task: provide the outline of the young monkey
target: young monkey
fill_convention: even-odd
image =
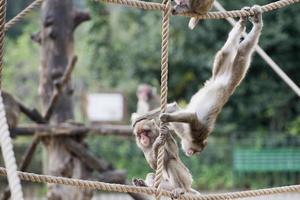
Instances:
[[[159,136],[158,119],[158,111],[155,119],[143,118],[138,119],[132,123],[134,128],[133,132],[135,136],[137,145],[143,152],[146,159],[148,163],[152,169],[156,170],[158,149],[165,139],[166,143],[164,145],[165,149],[163,177],[161,188],[172,191],[175,197],[179,195],[180,193],[185,192],[198,193],[191,188],[192,182],[192,177],[189,171],[179,158],[178,147],[176,142],[171,133],[168,133],[169,130],[165,130],[165,133]],[[153,186],[155,177],[154,173],[149,173],[146,178],[145,182],[140,179],[133,179],[133,183],[138,186]],[[170,104],[168,110],[172,111],[176,105]]]
[[[193,96],[188,105],[187,108],[171,113],[163,113],[160,117],[161,122],[182,122],[180,123],[171,123],[176,131],[176,134],[180,137],[183,150],[187,156],[191,156],[198,152],[201,152],[207,143],[207,138],[213,128],[218,115],[229,98],[243,79],[249,67],[254,49],[258,42],[263,25],[262,16],[262,11],[260,6],[254,6],[250,9],[255,13],[251,18],[253,28],[241,43],[240,40],[245,28],[247,17],[242,17],[230,32],[227,40],[224,46],[217,54],[214,61],[212,76],[198,92]],[[249,8],[244,8],[245,10],[249,10]],[[178,130],[179,127],[182,130]]]
[[[172,10],[172,14],[179,14],[183,13],[190,12],[198,14],[206,14],[211,8],[213,4],[214,0],[175,0],[176,5],[174,6]],[[189,25],[188,25],[190,29],[194,29],[197,24],[199,20],[198,18],[194,17],[192,17],[189,22]]]

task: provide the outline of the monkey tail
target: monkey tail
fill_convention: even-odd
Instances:
[[[194,17],[193,16],[190,20],[188,25],[191,30],[193,30],[196,26],[199,21],[200,20]]]

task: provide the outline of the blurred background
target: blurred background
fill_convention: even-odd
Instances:
[[[299,98],[274,72],[259,56],[255,54],[248,74],[224,108],[217,121],[215,130],[210,137],[208,146],[201,155],[190,158],[181,155],[182,159],[191,171],[194,179],[194,188],[204,192],[250,189],[296,184],[300,184],[300,109]],[[75,32],[75,53],[79,59],[72,76],[72,83],[74,88],[75,120],[89,124],[90,122],[82,108],[84,104],[82,96],[103,91],[122,92],[126,100],[126,116],[122,124],[130,124],[130,114],[136,111],[137,99],[136,94],[137,86],[141,83],[147,83],[159,89],[160,71],[161,13],[157,11],[149,12],[124,7],[81,0],[74,0],[76,7],[90,11],[92,17],[90,21],[81,25]],[[176,101],[182,106],[186,105],[191,97],[211,75],[212,62],[215,54],[224,44],[231,25],[224,20],[204,20],[192,31],[187,28],[189,18],[181,17],[171,17],[169,53],[169,102]],[[4,61],[3,88],[16,96],[28,105],[38,106],[36,102],[41,102],[38,92],[40,57],[39,46],[30,40],[30,35],[38,31],[41,24],[40,13],[38,9],[6,34]],[[295,4],[288,7],[264,14],[264,27],[259,44],[298,86],[300,83],[299,57],[300,53],[300,4]],[[144,177],[150,170],[141,152],[137,147],[133,139],[127,139],[114,136],[88,136],[86,140],[92,152],[114,164],[115,168],[127,170],[129,181],[133,177]],[[271,3],[271,0],[219,0],[227,10],[239,9],[247,5]],[[30,0],[8,0],[7,19],[11,18],[31,2]],[[40,145],[28,171],[42,173],[44,153]],[[29,137],[18,137],[14,140],[17,159],[21,156],[31,140]],[[37,196],[45,194],[45,186],[26,184],[29,194],[33,189]],[[1,177],[0,189],[7,185],[6,180]],[[24,116],[22,123],[28,123]]]

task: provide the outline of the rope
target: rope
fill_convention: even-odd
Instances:
[[[16,160],[14,154],[12,142],[10,136],[8,129],[7,120],[6,120],[1,89],[2,74],[3,62],[3,46],[5,33],[4,29],[5,25],[6,9],[6,0],[1,0],[0,3],[0,143],[5,165],[7,167],[8,171],[8,179],[9,185],[12,195],[12,200],[23,200],[23,195],[19,178],[17,174],[17,169]]]
[[[136,0],[94,0],[97,2],[101,2],[117,4],[125,5],[126,6],[136,8],[140,8],[146,10],[162,10],[162,12],[165,8],[165,5],[161,4],[162,3],[147,2]]]
[[[234,10],[232,11],[214,12],[210,12],[206,14],[201,14],[201,15],[193,13],[186,13],[180,14],[178,15],[192,17],[196,17],[200,19],[218,19],[227,18],[232,17],[230,18],[235,18],[243,16],[249,16],[254,15],[253,11],[238,10]],[[273,2],[262,6],[262,11],[264,12],[268,12],[277,9],[285,7],[291,4],[293,4],[299,2],[299,0],[278,0],[280,1]]]
[[[17,15],[6,23],[5,26],[5,31],[6,31],[15,25],[19,22],[28,14],[35,8],[41,5],[43,1],[44,0],[36,0],[32,3]]]
[[[142,193],[148,195],[156,195],[156,189],[152,187],[139,187],[127,185],[115,184],[93,181],[82,180],[71,178],[58,177],[54,176],[33,174],[35,173],[18,172],[18,175],[22,180],[27,181],[39,183],[46,183],[61,184],[65,185],[74,186],[83,189],[89,189],[105,191],[112,192],[129,193]],[[181,199],[188,200],[215,200],[236,199],[243,198],[260,196],[265,195],[270,195],[283,193],[300,192],[300,185],[292,185],[290,186],[278,187],[272,188],[255,190],[236,192],[215,194],[205,195],[189,195],[185,194],[181,196]],[[7,172],[5,168],[0,167],[0,176],[7,176]],[[171,192],[162,189],[162,196],[171,197]]]
[[[5,165],[8,170],[8,180],[12,196],[12,200],[23,200],[23,193],[22,193],[20,181],[17,174],[17,167],[15,157],[14,155],[12,143],[8,129],[7,121],[6,120],[5,113],[1,91],[0,92],[0,142]],[[2,31],[3,33],[3,28]]]
[[[251,11],[235,10],[231,11],[217,12],[210,12],[206,14],[186,13],[177,14],[177,15],[191,17],[196,17],[200,19],[219,19],[233,17],[231,18],[236,18],[242,16],[249,16],[255,14]],[[116,4],[120,4],[125,5],[131,7],[144,9],[149,10],[164,10],[165,5],[164,4],[148,2],[133,0],[94,0],[98,2],[103,2]],[[267,4],[263,6],[262,7],[263,12],[268,12],[277,9],[299,2],[299,0],[281,0]]]
[[[4,29],[5,24],[6,10],[6,0],[0,0],[0,88],[1,90],[2,82],[2,76],[3,60],[3,52],[4,40],[5,32],[3,31]]]
[[[160,113],[164,113],[166,111],[167,107],[168,84],[168,48],[169,28],[169,24],[171,8],[171,5],[169,0],[163,2],[167,3],[166,4],[166,8],[163,12],[162,27],[162,37],[161,58],[161,94],[160,98],[161,100]],[[156,195],[156,199],[159,200],[162,195],[160,188],[161,181],[164,167],[164,145],[162,145],[158,148],[157,165],[154,187],[159,189]],[[168,134],[168,129],[166,125],[162,123],[160,123],[160,136],[163,134]]]

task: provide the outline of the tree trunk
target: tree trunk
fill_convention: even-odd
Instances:
[[[42,100],[43,110],[45,111],[48,105],[56,85],[62,76],[68,64],[71,60],[73,56],[73,31],[79,24],[89,18],[88,14],[74,10],[72,0],[45,0],[42,6],[42,30],[35,36],[41,45],[41,66],[40,86],[39,90]],[[50,137],[43,140],[47,150],[48,160],[47,173],[52,175],[79,178],[87,178],[87,171],[82,163],[69,152],[64,146],[64,141],[73,139],[75,138],[64,136],[59,137]],[[58,100],[54,107],[50,122],[52,124],[58,124],[68,120],[72,120],[74,116],[73,112],[72,89],[70,83],[67,83]],[[90,199],[91,196],[90,192],[85,192],[76,188],[60,185],[49,184],[47,198],[53,200],[75,200]],[[82,140],[77,140],[75,141],[79,142]]]

